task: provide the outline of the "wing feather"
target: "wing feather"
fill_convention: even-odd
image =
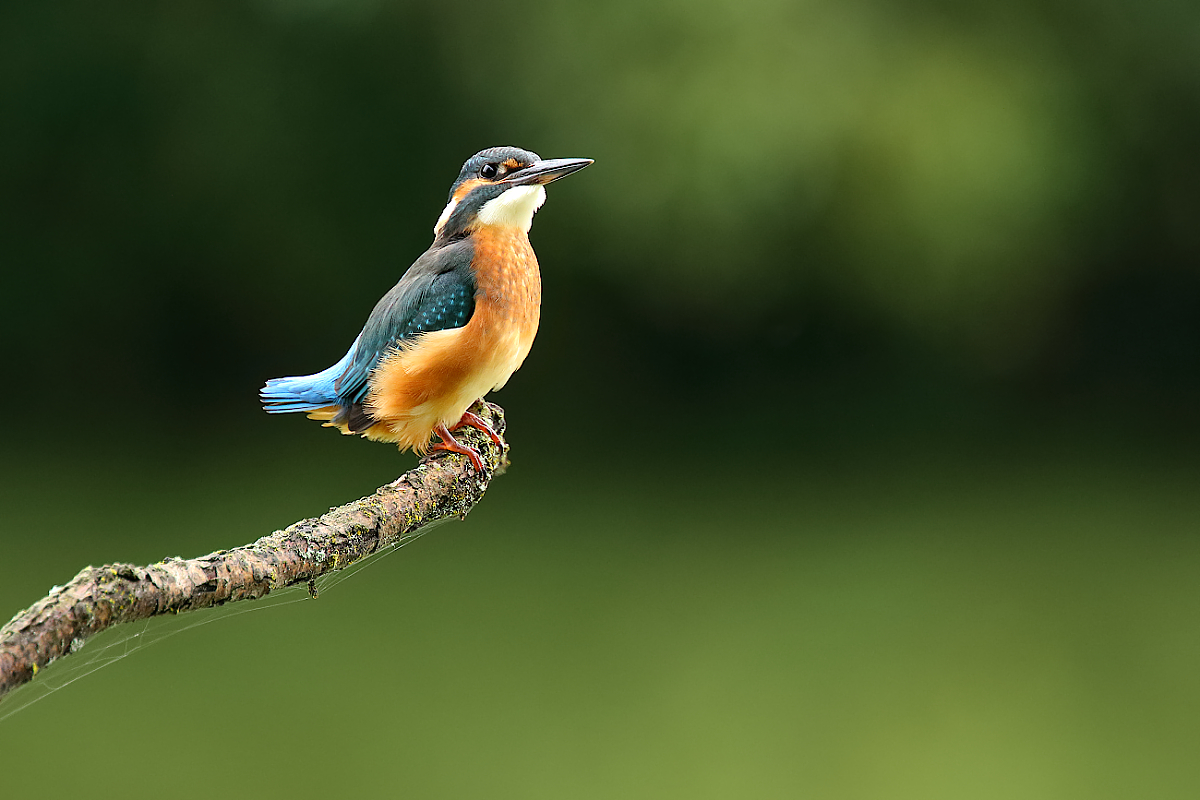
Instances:
[[[426,253],[414,263],[401,279],[376,305],[359,337],[349,363],[334,384],[339,400],[348,405],[360,405],[368,393],[370,373],[386,354],[401,343],[422,333],[466,326],[474,312],[476,285],[470,266],[473,250],[470,241],[465,239]]]

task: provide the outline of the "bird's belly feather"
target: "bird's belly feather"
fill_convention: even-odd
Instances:
[[[427,449],[431,432],[437,424],[453,425],[474,401],[503,386],[514,371],[521,366],[531,347],[536,328],[493,319],[488,306],[480,305],[468,326],[422,334],[385,357],[373,372],[366,405],[372,417],[380,421],[367,434],[369,438],[393,441],[422,453]]]

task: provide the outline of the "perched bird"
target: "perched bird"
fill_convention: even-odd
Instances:
[[[446,450],[467,456],[479,473],[484,469],[479,452],[455,440],[452,431],[464,426],[476,427],[500,444],[497,434],[468,408],[488,392],[502,388],[528,355],[540,321],[540,268],[527,236],[535,213],[545,200],[544,185],[593,163],[591,159],[542,159],[534,153],[513,146],[485,149],[467,160],[451,188],[448,202],[434,226],[434,241],[378,303],[342,360],[317,374],[270,379],[259,393],[268,413],[302,412],[346,433],[398,444],[401,450]],[[430,443],[434,433],[441,442]]]

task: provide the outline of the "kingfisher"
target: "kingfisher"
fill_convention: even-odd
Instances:
[[[392,443],[421,455],[435,449],[466,455],[478,473],[484,472],[479,451],[456,440],[452,432],[468,425],[482,431],[501,447],[497,432],[468,408],[488,392],[501,389],[527,358],[537,331],[540,314],[541,280],[538,262],[528,238],[533,216],[546,200],[545,185],[594,163],[586,158],[542,159],[534,152],[514,147],[492,147],[469,157],[451,187],[448,200],[434,227],[434,243],[407,270],[396,285],[379,300],[349,350],[336,364],[316,374],[270,379],[259,393],[267,413],[301,412],[343,432]]]

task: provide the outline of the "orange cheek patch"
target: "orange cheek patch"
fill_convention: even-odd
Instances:
[[[487,182],[477,178],[473,178],[466,181],[454,192],[453,199],[455,203],[460,201],[476,188],[486,184]]]

